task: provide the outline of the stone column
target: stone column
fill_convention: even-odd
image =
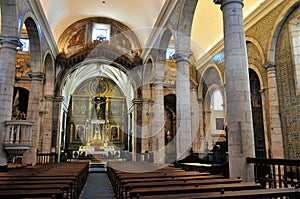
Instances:
[[[40,106],[42,87],[42,82],[44,79],[44,74],[40,72],[30,72],[29,75],[31,79],[31,86],[28,103],[28,118],[27,116],[28,121],[32,122],[34,123],[32,129],[32,144],[31,149],[24,154],[22,163],[24,166],[29,165],[35,165],[36,163],[36,153],[39,145],[40,129]]]
[[[204,120],[203,115],[204,117],[203,111],[204,113],[203,106],[203,101],[202,96],[199,100],[198,98],[199,112],[199,132],[198,136],[199,142],[198,150],[197,152],[201,153],[201,154],[200,158],[201,157],[205,156],[207,154],[203,154],[205,147],[204,126]]]
[[[61,120],[62,114],[64,114],[62,109],[64,97],[62,96],[55,96],[53,99],[52,125],[51,145],[51,152],[58,152],[60,157],[60,140],[61,142],[60,137],[63,130],[64,132],[64,137],[66,134],[66,126],[63,125],[66,124],[66,119],[67,117],[64,118],[64,121],[62,121],[65,124],[61,124]]]
[[[177,160],[181,159],[189,155],[192,146],[191,123],[191,113],[190,94],[189,63],[189,59],[192,53],[188,52],[182,52],[178,51],[174,56],[175,56],[177,68],[176,73],[176,123],[177,127],[176,132],[177,132],[176,137],[176,149],[177,157],[176,155]]]
[[[253,166],[246,162],[246,157],[255,157],[254,140],[253,126],[250,93],[250,86],[248,70],[248,62],[244,28],[243,15],[242,11],[243,5],[243,0],[214,0],[214,2],[221,5],[221,9],[223,13],[224,35],[225,72],[226,76],[226,92],[228,133],[229,155],[230,178],[240,177],[247,181],[254,181],[254,173]]]
[[[270,158],[284,158],[284,152],[283,143],[282,139],[283,139],[282,135],[281,122],[279,111],[279,107],[278,92],[277,87],[276,76],[275,63],[270,63],[265,66],[265,67],[267,71],[268,89],[268,93],[269,111],[270,118],[269,123],[270,121],[271,142],[271,147],[270,145],[271,151]]]
[[[43,114],[44,118],[43,116],[42,129],[43,129],[41,133],[41,135],[42,135],[40,139],[42,139],[41,141],[42,146],[41,149],[43,153],[47,153],[51,152],[51,147],[52,129],[52,122],[53,104],[54,96],[45,96],[43,103],[44,104],[42,107],[41,114]]]
[[[15,76],[15,70],[16,52],[16,48],[21,45],[18,38],[0,37],[0,42],[2,46],[0,50],[0,71],[1,69],[0,78],[0,124],[1,128],[0,139],[1,143],[5,140],[5,127],[4,122],[11,119],[12,111],[13,89],[14,82]],[[7,161],[6,154],[3,148],[2,144],[0,144],[0,170],[4,169],[5,170],[7,166]]]
[[[150,131],[151,130],[150,127],[149,110],[150,105],[151,101],[151,99],[148,99],[144,98],[142,103],[142,137],[141,152],[144,153],[147,151],[149,152],[150,150],[150,140],[151,136]]]
[[[191,89],[191,94],[192,92],[191,99],[191,123],[192,141],[192,146],[193,152],[199,152],[200,145],[199,140],[199,122],[200,114],[198,102],[197,96],[197,92],[198,90],[196,86],[193,86]]]
[[[165,157],[164,128],[165,119],[164,116],[164,92],[163,83],[165,79],[165,77],[160,77],[156,76],[154,79],[155,92],[155,96],[154,103],[152,108],[153,112],[153,128],[154,144],[154,163],[157,164],[164,164],[165,162]]]

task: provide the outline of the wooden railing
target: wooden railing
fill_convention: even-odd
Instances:
[[[58,162],[58,154],[56,153],[37,153],[36,163],[38,164],[42,164],[51,163]]]
[[[299,187],[300,185],[300,160],[282,159],[267,159],[251,158],[247,158],[247,162],[250,164],[254,164],[255,180],[261,184],[264,188],[276,188]]]

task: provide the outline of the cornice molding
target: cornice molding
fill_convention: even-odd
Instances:
[[[58,51],[57,45],[54,38],[50,27],[46,17],[43,11],[43,9],[41,5],[39,0],[29,0],[30,4],[32,7],[34,13],[42,28],[46,39],[51,51],[55,58],[59,53],[59,49]]]

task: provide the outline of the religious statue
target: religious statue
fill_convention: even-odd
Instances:
[[[95,97],[94,101],[96,114],[98,120],[99,119],[105,119],[105,106],[106,100],[105,102],[105,97]]]

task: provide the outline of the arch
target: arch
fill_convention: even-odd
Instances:
[[[249,68],[249,74],[250,86],[252,111],[253,127],[254,134],[255,150],[255,154],[257,158],[265,158],[267,157],[266,144],[265,130],[264,115],[264,109],[261,94],[261,86],[260,88],[261,83],[259,78],[256,72],[253,70]]]
[[[262,64],[265,64],[265,58],[264,54],[263,49],[262,47],[256,39],[252,37],[246,37],[246,42],[251,42],[257,49],[259,53],[261,60],[262,60]]]
[[[260,85],[260,87],[262,91],[266,89],[264,88],[268,87],[266,86],[266,82],[263,77],[263,76],[257,66],[253,65],[254,64],[249,64],[248,67],[254,71],[255,71],[255,72],[259,79]]]
[[[290,0],[287,6],[283,10],[278,17],[276,22],[275,22],[273,27],[274,27],[272,31],[273,35],[268,43],[268,47],[267,56],[266,62],[275,63],[276,63],[276,55],[275,57],[276,52],[276,48],[277,42],[280,32],[289,16],[293,13],[296,8],[300,6],[300,2],[297,0]]]
[[[190,0],[188,1],[183,1],[183,3],[181,6],[181,8],[178,22],[175,42],[176,42],[176,49],[180,51],[187,52],[191,51],[190,50],[190,48],[192,24],[194,17],[194,12],[196,8],[198,0]]]
[[[48,52],[45,54],[44,61],[44,71],[43,69],[45,76],[44,93],[45,96],[52,96],[54,95],[54,91],[55,73],[55,67],[54,63],[55,63],[52,55]]]
[[[205,92],[203,109],[204,113],[203,115],[204,127],[204,140],[202,140],[206,143],[205,146],[206,146],[205,150],[211,150],[217,142],[224,142],[227,140],[226,139],[222,133],[225,127],[225,97],[223,88],[219,85],[215,84],[213,84],[208,87],[206,94]],[[223,110],[213,110],[213,101],[212,101],[214,97],[215,91],[220,91],[221,93],[223,104]],[[224,128],[217,129],[216,127],[222,124],[219,124],[222,119],[223,127]],[[220,139],[218,138],[223,137]],[[218,123],[219,125],[216,124]]]
[[[29,43],[30,59],[30,65],[32,72],[42,72],[42,68],[43,69],[41,65],[42,61],[40,60],[42,59],[41,54],[40,38],[38,29],[36,24],[33,18],[29,17],[24,20],[24,23],[26,27],[29,39]]]
[[[158,63],[165,63],[166,59],[166,51],[169,45],[171,39],[173,35],[173,31],[169,25],[167,28],[161,30],[162,32],[158,42],[158,46],[156,59]]]

